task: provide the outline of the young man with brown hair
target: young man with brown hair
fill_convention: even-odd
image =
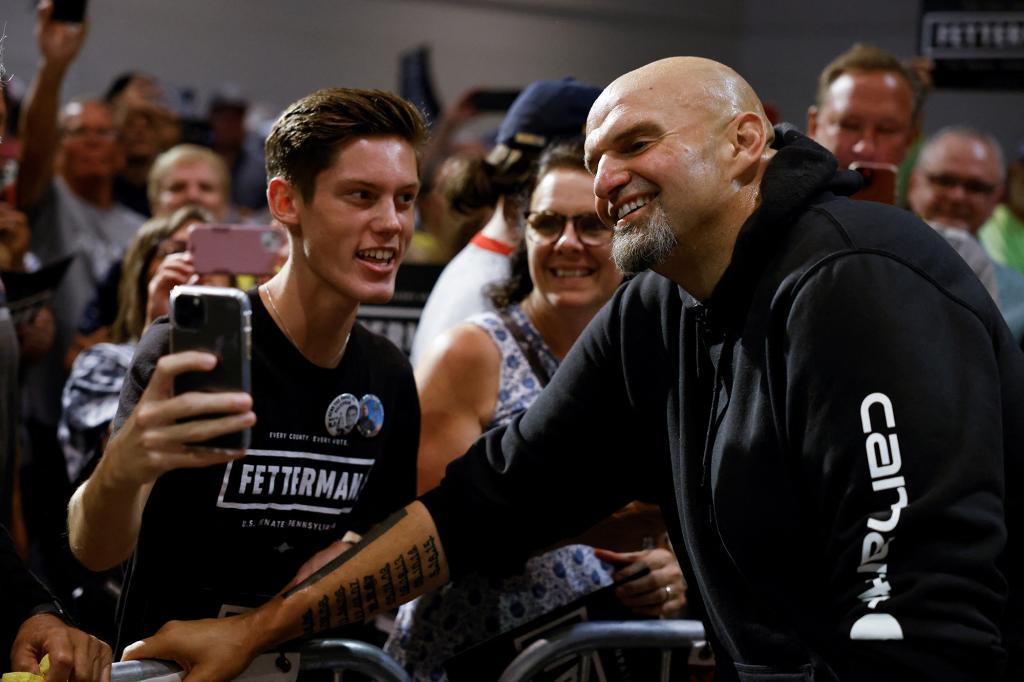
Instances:
[[[119,612],[119,646],[151,633],[170,619],[210,617],[258,605],[287,585],[311,555],[364,530],[414,497],[419,413],[409,362],[390,342],[354,323],[359,303],[384,303],[392,296],[396,272],[412,236],[414,202],[419,188],[418,157],[427,135],[421,115],[406,101],[383,91],[332,89],[315,92],[287,108],[267,139],[268,202],[275,219],[287,228],[292,252],[280,273],[249,295],[252,308],[252,393],[172,394],[173,378],[185,372],[211,370],[217,359],[209,353],[189,352],[167,355],[170,323],[157,321],[141,339],[114,424],[115,433],[91,478],[75,493],[68,512],[72,548],[84,565],[98,570],[129,561]],[[251,448],[244,452],[213,451],[188,445],[251,427]],[[382,408],[383,419],[353,424],[337,418],[351,405]],[[204,417],[179,424],[183,417]]]

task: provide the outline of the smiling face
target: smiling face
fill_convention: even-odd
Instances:
[[[341,297],[357,303],[385,303],[392,297],[397,270],[411,239],[414,222],[413,206],[419,187],[416,157],[413,147],[399,136],[355,138],[338,151],[332,164],[316,176],[312,197],[306,202],[297,187],[288,187],[288,211],[275,211],[275,217],[290,230],[293,240],[293,267],[305,270]],[[277,177],[271,182],[286,182]]]
[[[595,247],[581,243],[574,221],[569,221],[561,235],[552,243],[541,243],[531,235],[531,228],[527,228],[526,242],[529,270],[534,288],[530,295],[539,303],[559,308],[572,307],[585,307],[598,308],[608,300],[621,281],[622,276],[612,263],[610,243]],[[545,174],[538,182],[531,196],[530,213],[546,212],[566,216],[588,215],[594,212],[593,182],[589,174],[581,170],[556,167]]]
[[[112,115],[108,107],[99,103],[90,101],[82,103],[73,102],[64,109],[62,120],[62,135],[58,158],[62,174],[70,182],[112,179],[121,166],[122,158]]]
[[[210,212],[216,220],[223,220],[226,213],[228,200],[227,189],[218,171],[209,164],[201,160],[181,161],[171,167],[160,181],[156,205],[152,207],[154,215],[166,215],[187,204],[199,205]]]
[[[855,161],[877,162],[898,165],[902,162],[916,134],[916,129],[913,123],[913,96],[910,86],[901,75],[888,71],[851,71],[843,73],[832,82],[819,108],[813,106],[808,113],[808,135],[835,155],[841,168],[845,168]]]
[[[608,88],[597,101],[590,115],[586,145],[587,165],[595,173],[594,182],[598,213],[607,224],[614,226],[614,254],[619,267],[628,273],[657,267],[682,244],[696,246],[704,241],[703,231],[728,200],[730,183],[716,157],[718,137],[727,120],[717,120],[709,110],[692,105],[685,87],[664,88],[650,87],[644,82],[634,83],[625,77]]]
[[[976,233],[992,213],[1000,199],[1003,182],[1001,162],[989,145],[972,137],[949,133],[932,142],[923,150],[912,174],[908,191],[908,201],[912,209],[926,221]]]

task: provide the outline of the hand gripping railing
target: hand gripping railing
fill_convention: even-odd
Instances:
[[[537,640],[519,654],[505,670],[498,682],[526,682],[556,660],[575,653],[605,648],[643,648],[670,649],[689,646],[705,638],[704,626],[698,621],[683,620],[651,620],[647,621],[607,622],[587,622],[574,625],[549,639]]]
[[[325,639],[311,641],[297,646],[294,650],[299,654],[299,670],[316,670],[323,669],[352,671],[359,672],[381,682],[409,682],[409,677],[399,665],[379,648],[360,641],[340,639]],[[169,661],[143,660],[117,663],[112,666],[111,682],[142,682],[180,673],[180,667]]]

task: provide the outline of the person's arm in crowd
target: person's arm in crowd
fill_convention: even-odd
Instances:
[[[435,340],[417,368],[416,375],[422,418],[418,456],[418,489],[421,494],[439,485],[448,464],[472,445],[492,418],[499,389],[501,359],[498,349],[484,330],[474,324],[461,324],[444,333]]]
[[[132,369],[127,378],[121,406],[137,397],[128,417],[110,440],[92,475],[71,497],[68,514],[70,544],[75,556],[92,571],[109,568],[127,559],[135,547],[146,502],[153,485],[159,476],[173,469],[203,467],[223,463],[243,456],[244,452],[214,450],[187,445],[248,428],[255,422],[251,396],[244,393],[213,393],[193,392],[173,396],[174,377],[185,372],[211,370],[217,359],[213,354],[191,351],[160,357],[150,378],[139,380]],[[223,415],[209,418],[198,418],[204,415]],[[140,347],[148,343],[145,335]]]
[[[22,148],[17,187],[17,203],[19,208],[27,210],[41,198],[53,178],[55,156],[60,134],[58,123],[60,89],[68,68],[78,53],[84,41],[88,26],[88,20],[79,25],[52,20],[53,4],[48,0],[44,0],[37,9],[36,39],[42,56],[42,63],[31,84],[23,104],[20,125]]]
[[[279,643],[330,628],[362,621],[385,609],[390,609],[442,585],[448,581],[448,564],[432,517],[420,502],[414,502],[377,526],[358,544],[323,567],[297,586],[275,597],[257,609],[239,616],[188,622],[170,621],[154,635],[126,648],[123,660],[156,658],[176,661],[186,672],[188,682],[219,682],[234,678],[248,666],[253,657]]]
[[[12,671],[38,673],[40,660],[48,654],[50,665],[47,682],[65,682],[70,679],[80,682],[109,682],[111,667],[111,649],[105,643],[65,622],[63,612],[51,594],[24,566],[6,529],[0,526],[0,611],[3,617],[2,627],[5,645],[13,640],[10,657]]]
[[[842,680],[987,679],[998,661],[1007,588],[1002,555],[1007,538],[1004,446],[1007,428],[1021,430],[999,408],[1007,398],[993,346],[1010,343],[1007,330],[984,326],[983,318],[962,301],[902,263],[883,256],[860,254],[824,263],[793,295],[780,348],[786,347],[785,433],[795,446],[798,468],[822,548],[823,611],[832,615],[826,644],[834,653],[833,669]],[[850,281],[878,283],[872,291]]]

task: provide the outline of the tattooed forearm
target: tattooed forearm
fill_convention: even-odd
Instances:
[[[389,563],[380,570],[379,576],[379,580],[383,601],[385,606],[392,607],[397,605],[394,582],[393,582],[391,565]]]
[[[308,609],[302,616],[302,628],[304,633],[308,635],[314,633],[316,630],[314,622],[314,615],[312,609]]]
[[[428,577],[433,578],[441,575],[440,561],[440,557],[434,537],[430,536],[423,544],[423,547],[426,558],[428,570]]]
[[[422,564],[419,550],[417,546],[413,546],[405,553],[409,560],[410,568],[410,582],[414,588],[420,588],[423,584],[423,575]]]
[[[393,608],[430,589],[440,586],[447,572],[440,539],[426,509],[421,504],[415,503],[373,528],[362,541],[328,563],[305,580],[265,605],[270,614],[267,619],[274,637],[286,638],[365,621],[383,609]]]
[[[325,595],[318,603],[319,629],[323,630],[331,627],[330,606],[328,597]]]
[[[283,593],[282,597],[286,599],[293,594],[318,582],[354,557],[377,538],[396,525],[408,515],[407,511],[403,509],[387,518],[364,535],[361,541],[338,556],[313,573],[306,579]]]
[[[398,582],[398,594],[401,596],[407,596],[410,592],[410,587],[408,569],[404,555],[399,555],[393,563]]]
[[[365,616],[363,608],[363,600],[360,588],[360,581],[356,580],[349,583],[349,600],[351,607],[352,620],[358,622],[363,620]]]
[[[377,582],[375,576],[368,575],[363,577],[363,599],[365,606],[365,610],[368,614],[376,612],[379,608],[379,601],[377,593]]]
[[[346,594],[346,588],[344,584],[341,584],[335,592],[335,598],[336,612],[339,621],[339,625],[346,625],[351,622],[348,609],[348,602]]]

